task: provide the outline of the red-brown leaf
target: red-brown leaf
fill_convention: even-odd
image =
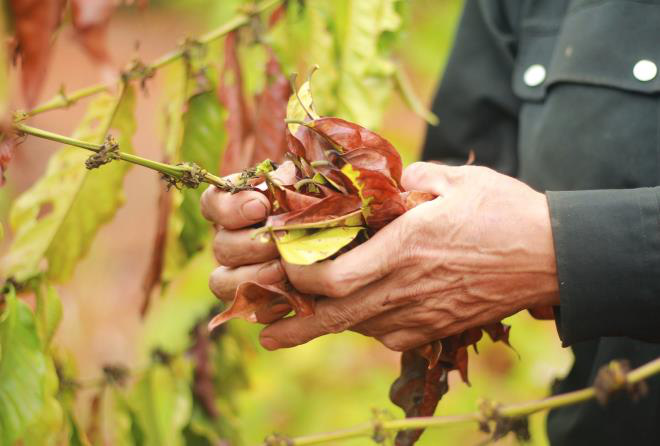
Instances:
[[[242,282],[237,288],[233,302],[229,308],[213,318],[209,323],[209,331],[231,319],[236,318],[242,318],[251,322],[256,322],[259,320],[257,315],[261,310],[266,309],[268,305],[277,300],[286,301],[299,315],[304,316],[313,314],[314,310],[314,299],[298,292],[285,283],[274,285],[266,285],[253,282]]]
[[[276,215],[270,216],[267,221],[267,225],[276,228],[288,225],[320,222],[339,218],[356,211],[360,209],[360,201],[359,197],[351,195],[335,195],[323,199],[316,203],[302,210]]]
[[[150,260],[142,283],[142,296],[143,302],[140,311],[141,316],[145,315],[149,307],[151,295],[154,289],[161,281],[164,262],[164,256],[166,245],[167,232],[171,210],[171,192],[166,188],[161,188],[158,203],[156,222],[156,230],[153,242]]]
[[[342,147],[345,152],[360,150],[360,155],[353,155],[357,163],[349,162],[353,165],[373,170],[383,170],[388,172],[398,185],[400,184],[402,169],[402,160],[396,149],[385,139],[376,133],[358,125],[339,118],[329,117],[325,117],[314,120],[308,124],[335,144]],[[344,156],[350,156],[347,152]]]
[[[32,106],[36,103],[46,75],[50,57],[50,50],[54,31],[59,24],[65,2],[61,0],[11,0],[10,5],[13,13],[18,50],[21,59],[23,95],[28,106]]]
[[[72,21],[78,40],[88,54],[95,62],[106,65],[110,64],[110,56],[107,49],[106,42],[107,31],[111,16],[114,11],[116,3],[114,0],[72,0],[71,4],[72,10]]]
[[[292,91],[289,81],[282,71],[281,67],[272,50],[268,48],[270,55],[266,65],[267,85],[257,99],[256,115],[254,123],[255,139],[255,146],[250,165],[256,164],[266,159],[278,162],[282,161],[287,151],[286,128],[285,120],[287,104]]]
[[[224,65],[221,75],[219,90],[219,99],[229,113],[225,124],[228,135],[228,140],[220,168],[221,175],[227,175],[241,170],[249,166],[254,154],[254,136],[252,132],[253,126],[251,116],[243,93],[242,74],[237,51],[237,44],[238,34],[234,30],[226,36],[225,45]]]
[[[404,213],[407,209],[405,201],[403,200],[399,190],[390,177],[380,172],[359,168],[353,166],[353,170],[360,172],[357,180],[360,185],[360,193],[363,199],[368,201],[369,212],[365,217],[368,225],[372,228],[377,229],[382,227]]]
[[[3,186],[5,182],[5,173],[7,170],[9,164],[12,160],[17,143],[17,137],[9,130],[5,131],[0,131],[0,186]]]

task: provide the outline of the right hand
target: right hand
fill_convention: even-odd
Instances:
[[[213,223],[216,230],[213,246],[214,254],[220,266],[212,272],[209,282],[210,289],[217,297],[226,302],[231,302],[239,284],[248,280],[264,284],[275,284],[285,280],[285,275],[279,259],[279,254],[273,241],[263,242],[257,238],[252,237],[253,230],[252,226],[265,221],[270,211],[270,203],[262,193],[255,191],[242,191],[235,194],[226,193],[211,185],[201,196],[201,211],[204,217]],[[269,323],[282,316],[282,305],[273,308],[274,312],[267,309],[256,316],[260,322]]]

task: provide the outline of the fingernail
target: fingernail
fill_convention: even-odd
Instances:
[[[279,343],[274,339],[270,337],[260,337],[260,342],[262,346],[263,347],[268,350],[274,350],[279,348]]]
[[[262,220],[266,217],[267,213],[267,209],[265,205],[261,200],[257,199],[253,199],[243,204],[241,208],[241,213],[243,217],[247,220],[254,221],[258,221]]]
[[[267,284],[272,284],[281,281],[283,277],[283,273],[281,265],[279,260],[275,260],[263,266],[258,270],[256,279],[258,283]]]

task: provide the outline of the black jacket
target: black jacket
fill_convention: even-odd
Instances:
[[[548,196],[558,268],[561,306],[556,309],[557,329],[564,344],[574,350],[575,363],[568,376],[553,389],[559,393],[590,386],[599,367],[614,359],[627,358],[634,367],[660,356],[660,152],[660,0],[467,0],[452,53],[433,106],[441,124],[429,128],[423,158],[463,163],[473,149],[478,163],[518,177]],[[548,419],[548,435],[553,445],[629,444],[660,445],[660,378],[649,379],[650,394],[636,404],[623,397],[603,407],[593,402],[552,411]]]

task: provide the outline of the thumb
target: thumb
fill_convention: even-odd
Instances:
[[[407,191],[416,191],[432,193],[437,196],[442,196],[446,195],[452,182],[457,176],[459,167],[450,166],[426,162],[416,162],[404,169],[401,180],[402,187]]]

